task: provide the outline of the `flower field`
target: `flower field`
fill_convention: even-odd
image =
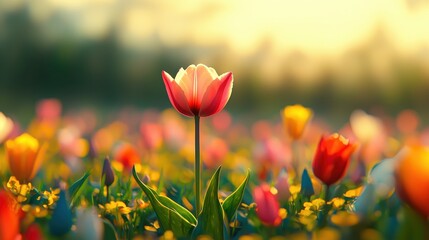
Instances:
[[[91,112],[64,112],[62,104],[58,99],[43,99],[35,105],[35,114],[27,126],[10,117],[14,113],[0,113],[0,239],[4,240],[25,239],[277,239],[428,239],[429,196],[427,190],[429,183],[429,130],[420,125],[420,117],[416,111],[404,109],[396,117],[384,114],[372,115],[357,109],[349,116],[349,121],[340,126],[331,124],[312,109],[298,104],[279,109],[279,120],[261,119],[247,121],[228,112],[227,104],[234,91],[234,76],[232,72],[219,74],[212,68],[198,63],[172,74],[163,71],[159,78],[164,84],[172,108],[162,110],[124,110],[111,119],[104,119]]]

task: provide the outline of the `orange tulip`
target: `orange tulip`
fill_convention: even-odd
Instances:
[[[36,174],[40,167],[42,162],[42,158],[45,151],[45,146],[40,146],[39,141],[30,135],[25,133],[12,140],[8,140],[6,143],[6,147],[9,164],[12,175],[16,177],[20,182],[27,182],[31,180]]]
[[[429,195],[425,193],[429,187],[429,147],[415,146],[408,150],[399,159],[396,171],[396,188],[400,198],[406,202],[426,218],[429,218]]]
[[[1,190],[0,193],[0,239],[5,240],[10,240],[19,239],[19,217],[17,213],[14,209],[14,199],[5,191]]]
[[[134,164],[136,164],[140,163],[140,158],[138,153],[134,146],[128,143],[123,143],[116,149],[114,157],[115,160],[121,163],[127,172],[128,173],[130,172]]]
[[[291,138],[294,140],[300,139],[305,130],[308,123],[312,116],[312,110],[308,108],[306,108],[301,105],[291,105],[293,106],[288,106],[283,109],[282,114],[284,125]]]
[[[338,134],[333,134],[328,137],[322,137],[317,148],[315,156],[312,164],[314,175],[320,179],[324,183],[329,186],[338,181],[344,176],[346,172],[349,165],[351,155],[354,151],[356,147],[355,145],[350,143],[349,140]]]
[[[186,116],[193,117],[193,116],[204,117],[212,115],[220,111],[224,108],[230,97],[232,91],[233,81],[233,76],[230,71],[219,76],[213,68],[210,68],[202,64],[198,64],[197,66],[191,65],[185,70],[181,68],[174,79],[167,72],[163,71],[162,75],[170,101],[176,110]]]

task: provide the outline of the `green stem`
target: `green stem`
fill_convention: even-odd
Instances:
[[[199,116],[195,116],[195,185],[196,211],[195,215],[197,218],[201,210],[201,179],[202,167],[200,157],[200,118]]]
[[[329,199],[329,194],[330,186],[328,185],[326,185],[325,190],[325,196],[324,197],[326,202],[327,202],[331,199]]]
[[[110,193],[109,192],[109,186],[106,186],[106,202],[109,203],[110,202],[109,199],[110,201],[109,197]]]

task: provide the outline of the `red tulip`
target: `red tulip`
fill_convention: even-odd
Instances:
[[[195,116],[204,117],[212,115],[220,111],[224,108],[230,97],[232,91],[233,81],[233,76],[230,71],[219,76],[213,68],[210,68],[202,64],[198,64],[197,66],[191,65],[185,70],[181,68],[174,79],[167,72],[163,71],[162,75],[170,101],[176,110],[184,115],[191,117]]]
[[[322,137],[317,148],[315,156],[312,165],[315,176],[319,178],[322,182],[329,186],[338,181],[344,176],[346,172],[349,165],[351,155],[354,151],[356,147],[355,145],[350,143],[349,140],[338,134],[333,134],[328,137]]]
[[[427,219],[429,216],[429,196],[426,192],[429,186],[429,148],[421,146],[414,146],[403,153],[405,154],[400,155],[395,174],[396,180],[396,189],[401,199],[405,201]]]
[[[270,191],[270,187],[266,184],[262,184],[262,185],[254,188],[253,194],[254,200],[257,206],[256,213],[260,220],[265,224],[271,226],[278,226],[281,222],[281,216],[279,215],[280,207],[279,203],[275,195]]]
[[[0,239],[5,240],[10,240],[19,239],[19,218],[18,214],[14,211],[14,200],[6,191],[0,190]]]

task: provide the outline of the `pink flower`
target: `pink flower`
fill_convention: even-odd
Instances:
[[[204,117],[212,115],[220,111],[224,108],[230,97],[232,91],[233,81],[233,76],[230,71],[219,76],[213,68],[210,68],[202,64],[198,64],[197,66],[191,65],[185,70],[181,68],[174,79],[165,71],[162,72],[162,76],[165,84],[170,101],[176,110],[184,115],[191,117],[195,116]]]
[[[270,191],[270,187],[264,183],[260,186],[255,187],[253,194],[254,200],[257,205],[256,213],[260,220],[265,224],[271,226],[276,226],[280,225],[282,219],[279,214],[280,207],[277,199],[275,195]]]

